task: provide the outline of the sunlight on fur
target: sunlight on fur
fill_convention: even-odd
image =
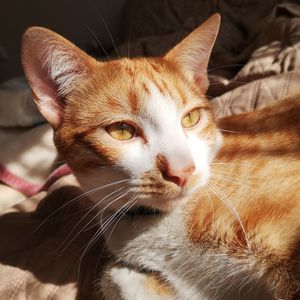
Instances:
[[[216,13],[161,58],[122,58],[105,62],[97,61],[57,34],[44,28],[32,27],[24,33],[22,49],[22,63],[35,100],[43,116],[53,125],[55,146],[71,168],[83,190],[83,195],[89,197],[95,204],[84,217],[96,208],[98,213],[77,234],[87,229],[94,219],[99,220],[99,229],[83,252],[83,256],[92,244],[103,234],[106,239],[106,245],[114,257],[101,276],[100,286],[106,299],[190,299],[288,299],[298,299],[300,287],[299,251],[300,175],[300,105],[299,96],[291,97],[261,111],[216,120],[212,107],[205,95],[208,87],[207,69],[210,56],[220,25],[220,16]],[[64,240],[62,248],[66,248],[72,241],[80,221]]]

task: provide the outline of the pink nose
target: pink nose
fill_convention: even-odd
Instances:
[[[169,167],[163,172],[163,176],[165,180],[170,181],[181,187],[184,187],[192,174],[195,170],[195,166],[193,165],[183,169],[176,170]]]

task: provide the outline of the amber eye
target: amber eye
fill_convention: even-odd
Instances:
[[[118,140],[130,140],[135,134],[135,128],[132,126],[128,124],[120,122],[116,123],[114,123],[106,127],[106,130],[110,136]]]
[[[194,109],[185,115],[182,119],[182,125],[184,128],[188,128],[192,127],[198,123],[200,119],[201,112],[200,108],[195,108],[197,109]]]

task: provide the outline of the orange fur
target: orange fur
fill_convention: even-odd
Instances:
[[[224,131],[224,144],[212,167],[212,175],[207,188],[199,194],[189,209],[190,214],[188,224],[189,237],[193,243],[204,245],[212,251],[221,251],[242,259],[254,259],[257,272],[267,270],[264,280],[277,296],[286,299],[293,299],[299,296],[300,288],[299,264],[300,258],[299,244],[300,238],[300,224],[299,220],[300,210],[300,124],[299,120],[300,112],[300,102],[298,96],[280,102],[274,106],[256,112],[230,117],[220,120],[219,125]],[[240,218],[240,222],[229,206],[223,203],[230,201]]]
[[[171,296],[175,297],[174,291],[172,289],[169,285],[169,284],[164,281],[163,282],[159,276],[152,275],[148,275],[146,279],[145,280],[145,287],[155,294],[156,295],[161,296],[165,296],[169,297]]]

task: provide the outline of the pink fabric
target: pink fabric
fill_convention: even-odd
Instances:
[[[52,172],[48,177],[45,183],[41,185],[30,182],[12,173],[4,166],[0,164],[0,181],[13,188],[21,192],[27,196],[32,196],[36,194],[41,191],[47,191],[51,185],[57,180],[63,176],[71,174],[72,172],[68,165],[64,164]]]

